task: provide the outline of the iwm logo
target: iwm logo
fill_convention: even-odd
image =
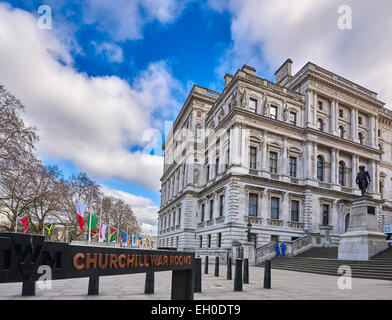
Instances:
[[[43,249],[44,247],[44,237],[35,237],[27,238],[17,234],[13,234],[7,242],[7,245],[0,249],[0,262],[2,259],[2,274],[7,278],[14,278],[23,282],[30,281],[37,281],[37,287],[40,289],[51,289],[52,271],[53,268],[61,268],[61,252],[55,252],[53,256],[49,251]]]

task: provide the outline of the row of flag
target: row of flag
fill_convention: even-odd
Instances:
[[[154,248],[154,240],[148,238],[148,237],[140,235],[129,234],[125,231],[121,231],[121,245],[124,247],[147,248]],[[86,234],[87,240],[90,240],[96,236],[97,234],[98,217],[88,213],[88,217],[89,233]],[[82,201],[76,199],[76,209],[78,222],[80,227],[81,231],[84,231],[84,220],[85,211],[87,207]],[[108,226],[101,222],[99,232],[99,242],[105,242]],[[117,242],[117,230],[110,226],[108,242]],[[28,233],[29,216],[20,219],[25,229],[24,234]],[[44,226],[46,235],[50,235],[52,233],[54,224],[47,224]],[[73,240],[75,236],[75,230],[70,230],[69,235],[70,239]]]

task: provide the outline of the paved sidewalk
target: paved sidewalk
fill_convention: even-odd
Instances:
[[[203,274],[202,285],[202,293],[195,293],[195,300],[333,300],[353,300],[362,299],[369,300],[392,299],[392,281],[365,279],[352,278],[352,290],[340,290],[337,285],[339,277],[273,269],[271,273],[271,289],[263,289],[264,268],[256,267],[251,267],[249,274],[250,284],[243,284],[243,292],[233,292],[234,280],[226,280],[226,266],[220,266],[220,277],[214,277],[214,265],[210,265],[208,275]],[[155,295],[144,295],[144,288],[145,274],[138,274],[100,277],[100,296],[87,296],[88,278],[61,280],[52,281],[52,289],[37,289],[36,297],[21,297],[21,283],[5,284],[0,284],[0,300],[20,299],[25,300],[89,300],[101,299],[110,300],[114,299],[139,300],[143,299],[152,300],[170,300],[171,272],[156,272],[155,277]],[[235,269],[233,266],[233,279]]]

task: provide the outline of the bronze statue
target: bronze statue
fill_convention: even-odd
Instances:
[[[365,196],[368,186],[371,181],[370,175],[369,175],[368,171],[365,171],[365,166],[359,166],[360,171],[358,173],[356,178],[356,182],[358,185],[358,186],[362,193],[362,196]]]

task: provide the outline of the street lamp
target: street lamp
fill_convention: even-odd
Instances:
[[[252,241],[250,239],[250,235],[252,224],[251,225],[250,220],[247,225],[247,232],[248,242]]]

